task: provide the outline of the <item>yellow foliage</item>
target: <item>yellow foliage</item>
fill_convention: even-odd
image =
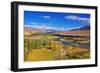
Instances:
[[[26,61],[42,61],[49,60],[53,60],[53,55],[52,55],[50,50],[46,49],[33,49],[25,56],[26,58],[25,62]]]

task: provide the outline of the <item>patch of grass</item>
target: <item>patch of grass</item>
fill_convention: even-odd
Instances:
[[[75,47],[71,46],[65,46],[66,54],[66,58],[69,59],[85,59],[90,58],[90,50],[86,48],[86,49],[81,48],[77,47],[73,46]]]
[[[83,44],[89,44],[90,43],[90,39],[88,38],[83,38],[79,37],[77,38],[73,37],[75,38],[71,37],[64,37],[65,40],[71,42]]]
[[[24,57],[26,58],[25,62],[26,62],[29,61],[27,62],[32,61],[39,61],[52,60],[54,59],[54,57],[51,51],[47,49],[43,48],[45,49],[33,49]]]

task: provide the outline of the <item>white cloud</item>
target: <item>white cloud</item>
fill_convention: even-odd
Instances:
[[[67,19],[80,21],[84,22],[88,24],[90,23],[90,18],[85,18],[73,15],[69,15],[71,16],[66,16],[63,18]]]
[[[26,25],[25,23],[24,27],[32,27],[32,25]]]
[[[50,19],[52,17],[50,16],[41,16],[46,19]]]
[[[68,29],[64,28],[56,27],[47,25],[43,24],[45,25],[25,25],[25,27],[28,27],[40,29],[49,30],[62,31],[66,31]]]
[[[80,18],[77,16],[72,15],[70,16],[65,16],[65,20],[66,19],[76,20]]]
[[[36,22],[32,22],[29,24],[33,24],[31,25],[38,24]]]
[[[33,25],[32,28],[36,28],[45,29],[51,29],[52,27],[51,26],[41,25]]]

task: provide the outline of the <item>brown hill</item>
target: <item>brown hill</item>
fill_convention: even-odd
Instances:
[[[53,34],[56,34],[62,35],[75,36],[88,36],[86,37],[90,36],[90,30],[76,30],[72,31],[68,31],[64,32],[66,31],[62,32],[57,32]]]
[[[34,29],[30,27],[24,27],[24,31],[27,32],[42,32],[44,30],[42,29],[38,29],[34,28]]]
[[[34,27],[34,29],[30,27],[24,27],[24,35],[31,35],[32,33],[43,32],[43,30],[41,29],[35,29]]]

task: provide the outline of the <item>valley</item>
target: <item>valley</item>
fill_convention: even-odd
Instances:
[[[57,31],[59,32],[55,31],[57,32],[52,31],[54,32],[48,31],[50,32],[45,31],[42,29],[31,29],[30,31],[30,28],[25,28],[24,31],[25,31],[24,34],[24,61],[26,62],[39,61],[43,61],[58,60],[66,60],[81,59],[89,59],[90,57],[90,34],[89,30],[80,30],[64,31]]]

